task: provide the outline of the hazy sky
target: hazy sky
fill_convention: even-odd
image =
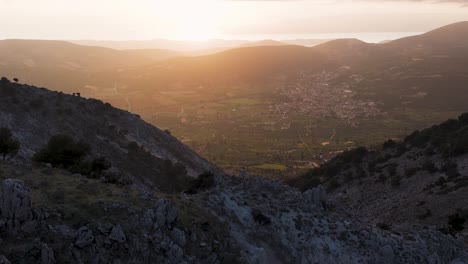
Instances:
[[[233,35],[274,34],[297,34],[351,32],[417,32],[426,31],[447,24],[468,19],[468,0],[415,1],[369,0],[265,0],[261,1],[245,0],[32,0],[0,0],[0,38],[90,39],[112,40],[165,38],[180,39],[200,39],[220,37],[228,37]]]

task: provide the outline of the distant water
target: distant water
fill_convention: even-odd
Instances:
[[[256,41],[268,39],[275,40],[284,40],[307,39],[331,39],[350,38],[354,38],[359,39],[366,42],[372,43],[376,43],[387,40],[393,40],[409,36],[418,35],[424,32],[359,32],[357,33],[324,33],[302,34],[264,34],[246,35],[242,34],[234,35],[225,35],[220,38],[227,39],[243,39],[247,40]]]

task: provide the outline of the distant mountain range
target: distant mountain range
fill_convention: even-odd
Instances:
[[[267,45],[294,45],[313,46],[330,40],[326,39],[303,39],[283,40],[279,41],[273,40],[251,41],[247,40],[231,40],[215,39],[203,41],[187,41],[177,40],[156,39],[152,40],[130,41],[108,41],[86,40],[70,40],[69,42],[81,45],[90,46],[100,46],[119,50],[140,49],[165,49],[177,51],[188,55],[200,53],[201,51],[216,50],[225,50],[238,47],[258,46]]]

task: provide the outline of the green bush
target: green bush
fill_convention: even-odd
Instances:
[[[387,165],[387,171],[390,176],[393,176],[397,174],[397,170],[398,166],[396,163],[391,163]]]
[[[33,159],[38,162],[49,163],[55,166],[62,166],[65,168],[70,168],[73,166],[77,166],[87,156],[90,151],[90,147],[86,143],[77,141],[76,142],[73,138],[66,135],[56,135],[51,137],[46,147],[41,150],[34,155]]]
[[[438,171],[438,170],[434,164],[430,161],[425,161],[422,166],[422,169],[425,170],[430,173],[434,173]]]
[[[393,187],[397,187],[401,185],[401,177],[398,175],[396,175],[392,177],[391,180],[391,186]]]
[[[8,155],[13,156],[11,155],[15,155],[18,151],[20,147],[20,142],[13,138],[13,136],[12,132],[9,128],[4,127],[0,128],[0,154],[2,157],[4,161]]]
[[[388,139],[383,145],[383,149],[388,149],[393,147],[397,145],[397,143],[393,140],[392,139]]]
[[[192,183],[190,187],[186,192],[186,193],[191,194],[195,194],[199,191],[201,191],[209,189],[215,186],[215,177],[213,173],[211,172],[205,172],[201,174],[192,182]]]
[[[458,232],[462,231],[464,228],[465,219],[457,213],[456,213],[449,216],[448,223],[449,226],[453,231]]]
[[[327,190],[328,192],[332,192],[341,186],[341,185],[338,181],[338,180],[334,178],[330,180],[327,186]]]
[[[255,222],[262,225],[269,225],[271,224],[271,220],[269,217],[264,215],[261,211],[257,209],[253,209],[251,212],[252,217]]]
[[[409,168],[406,168],[405,171],[405,176],[409,178],[410,177],[415,175],[419,170],[419,168],[413,167]]]

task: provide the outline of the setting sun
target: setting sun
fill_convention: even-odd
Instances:
[[[156,1],[153,5],[154,11],[159,15],[158,19],[166,26],[164,31],[168,32],[163,36],[169,39],[184,40],[194,40],[196,41],[205,40],[218,37],[220,34],[220,10],[219,1],[208,0],[196,1],[183,1],[178,0],[174,1]],[[163,10],[165,12],[160,12],[159,10]]]

